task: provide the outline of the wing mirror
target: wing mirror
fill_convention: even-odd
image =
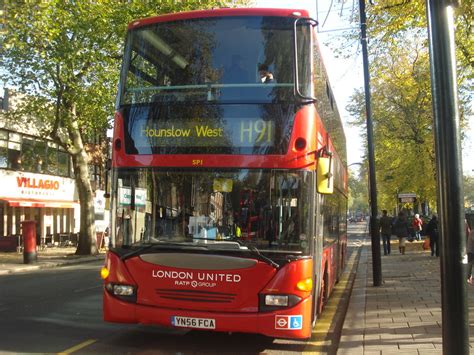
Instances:
[[[317,192],[321,194],[332,194],[334,189],[333,163],[333,160],[331,156],[327,157],[318,157],[317,166]]]

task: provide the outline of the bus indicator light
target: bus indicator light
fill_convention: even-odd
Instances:
[[[312,278],[307,278],[302,280],[301,280],[297,283],[296,288],[301,291],[311,292],[313,284]]]
[[[110,274],[109,270],[105,267],[102,267],[100,272],[101,278],[105,280],[109,275]]]

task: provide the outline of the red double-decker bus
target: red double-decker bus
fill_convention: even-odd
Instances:
[[[263,9],[219,9],[164,15],[136,21],[129,25],[118,96],[113,141],[111,203],[111,243],[102,272],[104,280],[103,304],[104,320],[111,322],[150,324],[228,332],[246,332],[284,338],[309,338],[315,322],[343,269],[346,251],[347,182],[344,133],[315,38],[315,23],[304,10]]]

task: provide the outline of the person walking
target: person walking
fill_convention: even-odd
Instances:
[[[380,220],[380,230],[382,237],[384,253],[384,255],[389,255],[391,252],[391,247],[390,242],[392,231],[392,225],[393,221],[392,217],[388,216],[387,211],[388,210],[383,210],[382,212],[383,214]]]
[[[421,234],[423,223],[422,219],[420,218],[419,214],[415,214],[415,216],[412,222],[412,226],[414,230],[415,235],[414,236],[415,240],[421,241]]]
[[[393,234],[397,236],[399,240],[399,252],[403,255],[405,254],[406,244],[406,240],[409,234],[409,225],[406,217],[404,213],[405,212],[400,211],[397,218],[394,223],[393,228],[392,227]]]
[[[430,239],[430,244],[431,256],[439,256],[439,242],[438,221],[437,216],[438,215],[434,214],[431,219],[428,223],[426,229],[426,233],[427,235]]]

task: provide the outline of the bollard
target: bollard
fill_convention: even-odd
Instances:
[[[37,246],[36,239],[36,221],[33,220],[29,221],[21,221],[22,228],[23,244],[23,258],[24,264],[34,263],[37,261],[37,257],[36,246]]]

